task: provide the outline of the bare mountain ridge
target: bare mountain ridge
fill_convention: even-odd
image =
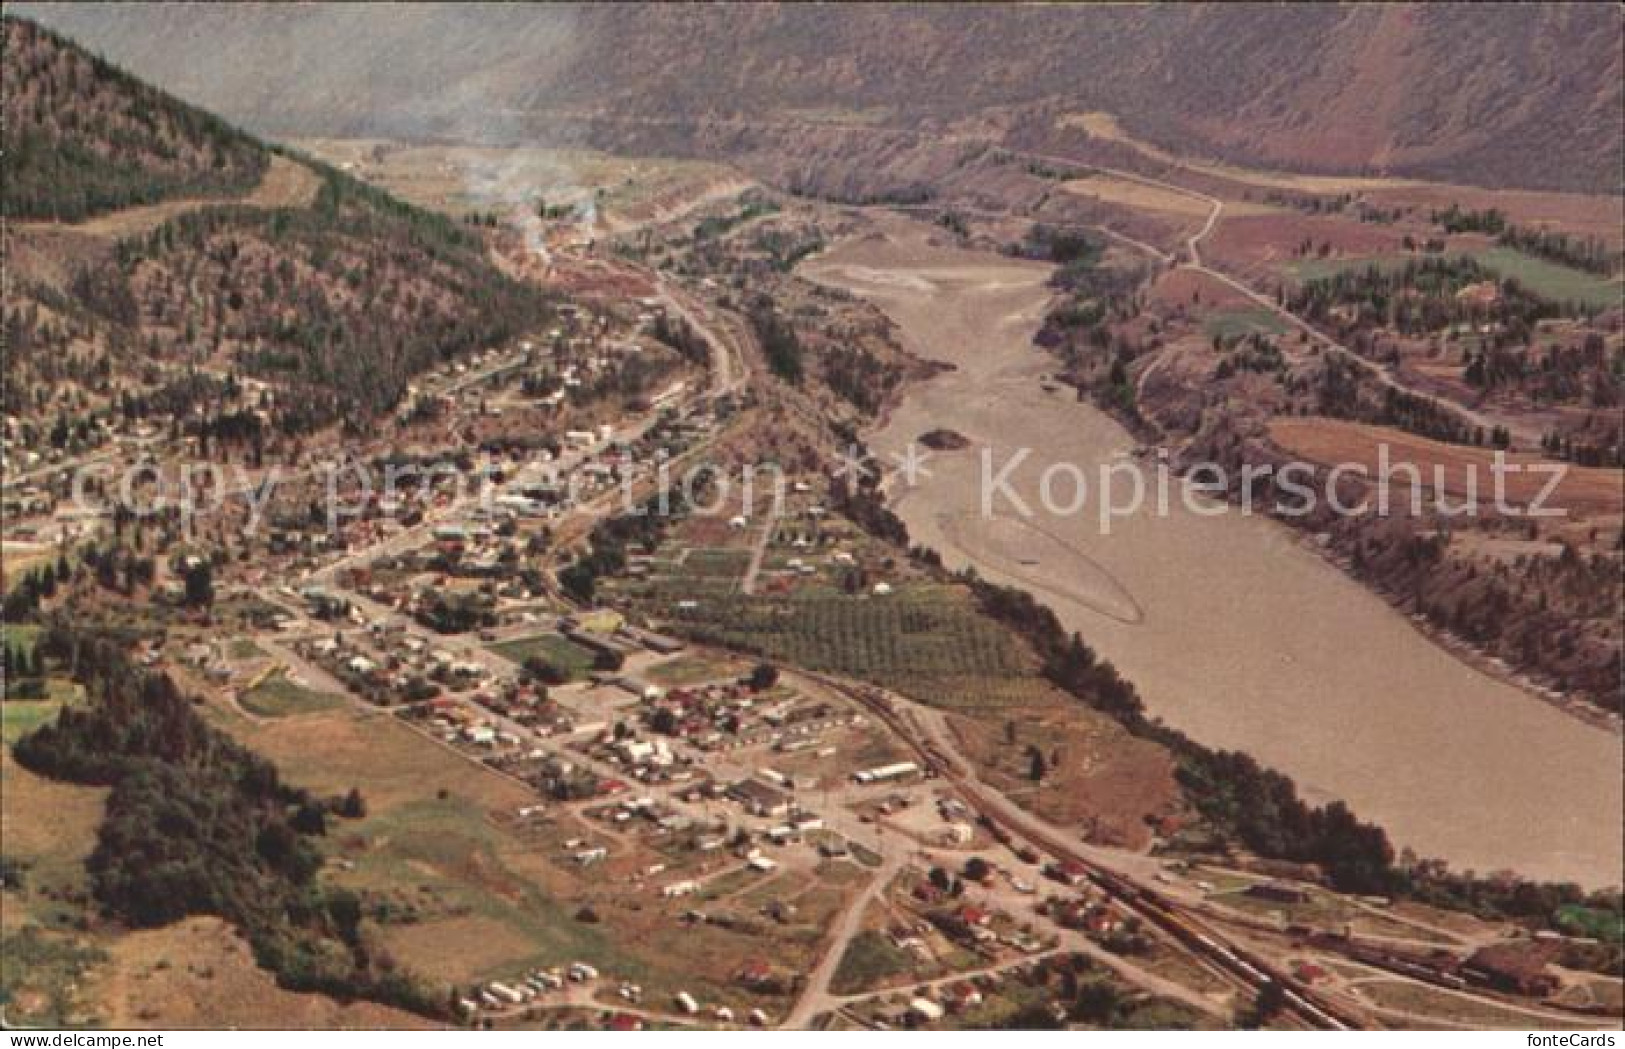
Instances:
[[[272,135],[381,135],[491,141],[546,140],[557,112],[698,120],[739,117],[962,127],[1021,114],[1110,111],[1133,133],[1177,151],[1309,171],[1388,173],[1499,185],[1615,193],[1621,185],[1622,19],[1617,5],[1278,6],[1255,5],[1048,7],[922,6],[409,6],[18,6],[181,95]]]

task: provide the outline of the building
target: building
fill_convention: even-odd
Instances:
[[[1548,969],[1545,957],[1539,949],[1532,949],[1526,944],[1505,943],[1489,945],[1478,950],[1462,965],[1461,974],[1471,982],[1509,993],[1534,997],[1546,997],[1556,992],[1561,984],[1558,977]]]
[[[790,795],[786,791],[755,778],[748,778],[735,783],[728,788],[728,795],[741,804],[754,815],[765,817],[778,817],[788,813],[791,806]]]
[[[913,762],[902,762],[860,771],[854,774],[853,779],[860,784],[882,783],[901,779],[920,772],[920,766]]]
[[[1306,889],[1284,882],[1266,882],[1250,885],[1246,891],[1246,895],[1259,899],[1286,904],[1302,904],[1310,901],[1310,894]]]
[[[910,1001],[908,1011],[911,1018],[919,1022],[930,1023],[941,1020],[945,1012],[942,1006],[928,999],[918,996]]]

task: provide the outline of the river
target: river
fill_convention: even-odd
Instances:
[[[1096,482],[1101,465],[1125,464],[1136,442],[1113,419],[1063,390],[1047,393],[1039,379],[1053,363],[1032,341],[1048,299],[1047,266],[937,244],[931,227],[888,216],[877,221],[878,234],[849,238],[802,265],[803,276],[859,294],[885,311],[912,352],[956,367],[907,391],[903,401],[866,440],[878,454],[900,453],[922,434],[942,426],[971,439],[966,450],[931,453],[914,485],[895,484],[891,503],[916,540],[938,550],[951,568],[972,565],[986,578],[1031,590],[1137,685],[1149,711],[1209,746],[1241,750],[1293,777],[1309,800],[1343,799],[1361,816],[1384,825],[1396,845],[1482,873],[1502,869],[1594,887],[1619,884],[1622,859],[1621,740],[1461,661],[1415,630],[1408,619],[1308,548],[1299,534],[1264,518],[1199,502],[1187,509],[1176,487],[1165,514],[1153,504],[1100,528]],[[1091,488],[1084,511],[1073,513],[1071,475],[1052,475],[1051,513],[1040,503],[1040,477],[1053,462],[1075,464]],[[983,475],[996,475],[1022,448],[1032,450],[1007,476],[1009,499],[996,492],[990,517],[982,512]]]

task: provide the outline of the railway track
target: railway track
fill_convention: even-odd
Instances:
[[[1084,855],[1064,839],[1032,821],[1015,819],[1005,805],[993,802],[987,788],[976,779],[957,754],[950,753],[899,709],[884,691],[823,674],[806,673],[810,677],[859,703],[916,751],[924,767],[951,783],[999,841],[1008,845],[1017,835],[1057,859],[1078,864],[1101,890],[1126,910],[1158,929],[1214,969],[1234,980],[1241,988],[1255,995],[1271,983],[1281,989],[1285,1010],[1312,1028],[1336,1030],[1365,1029],[1372,1025],[1361,1016],[1329,1000],[1246,947],[1230,942],[1189,914],[1183,905],[1154,889],[1104,867]]]

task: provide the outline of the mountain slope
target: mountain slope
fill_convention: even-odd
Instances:
[[[480,231],[438,214],[422,211],[310,159],[276,154],[252,138],[94,59],[62,38],[8,17],[4,68],[8,114],[15,98],[48,102],[49,115],[32,123],[51,149],[6,156],[6,206],[17,217],[74,218],[92,210],[105,216],[89,223],[12,221],[7,230],[8,283],[4,311],[8,359],[4,408],[10,414],[47,420],[120,406],[129,414],[148,401],[207,418],[257,412],[277,434],[300,434],[340,421],[356,426],[398,404],[412,376],[460,353],[500,343],[549,317],[552,301],[538,288],[516,282],[491,264]],[[306,195],[251,193],[266,171],[290,171],[313,188]],[[199,376],[253,376],[271,384],[270,394],[249,404],[236,382],[197,381]],[[117,221],[150,210],[131,206],[156,198],[180,198],[150,222]]]
[[[1020,110],[1113,112],[1135,134],[1176,150],[1308,170],[1387,172],[1504,185],[1614,192],[1620,186],[1622,97],[1621,12],[1616,5],[1224,5],[1146,6],[702,6],[402,5],[379,9],[321,5],[172,6],[26,5],[41,18],[147,72],[172,89],[269,133],[435,135],[490,141],[548,139],[551,112],[563,110],[691,119],[737,115],[923,123],[997,124]]]
[[[267,154],[259,144],[210,115],[163,94],[29,22],[8,17],[4,21],[3,109],[5,133],[6,177],[0,191],[0,207],[8,218],[37,218],[73,221],[116,209],[178,197],[229,195],[244,192],[258,182],[267,167]]]

